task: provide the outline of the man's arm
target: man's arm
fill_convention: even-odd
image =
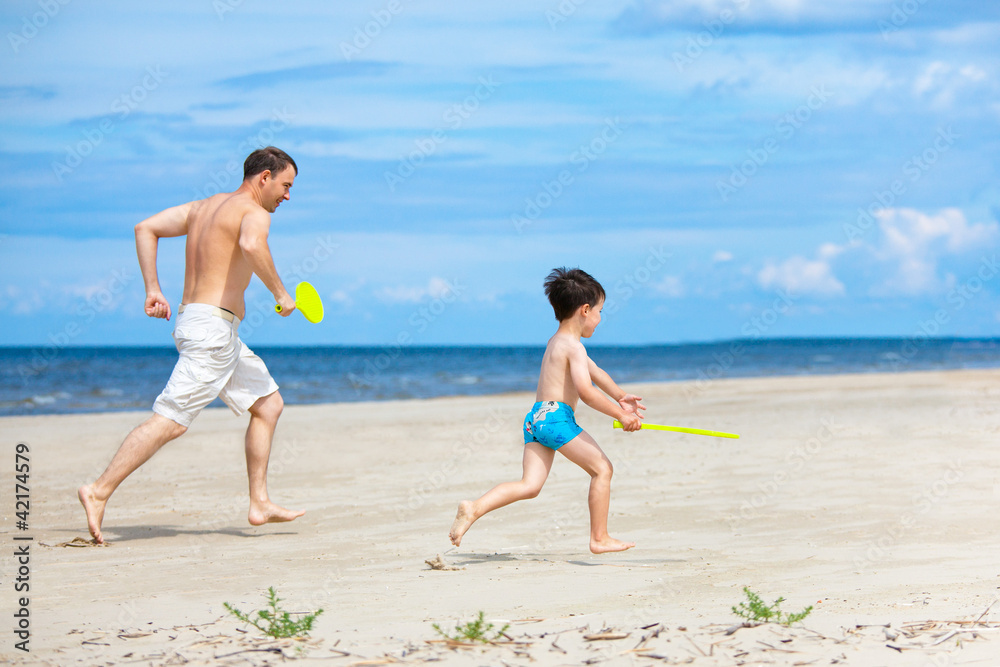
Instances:
[[[580,397],[587,405],[622,422],[624,430],[629,431],[639,430],[641,423],[640,419],[636,413],[627,411],[618,403],[612,402],[594,385],[591,374],[591,362],[583,345],[579,344],[572,346],[568,353],[571,378]],[[606,377],[609,382],[611,377]],[[619,390],[619,394],[625,393]]]
[[[188,233],[188,216],[193,203],[188,203],[166,209],[142,221],[135,226],[137,256],[145,286],[146,294],[144,309],[148,316],[170,320],[171,311],[170,305],[162,294],[158,280],[157,265],[158,238],[177,237]]]
[[[264,210],[248,212],[241,221],[239,244],[241,250],[252,270],[261,280],[281,307],[280,314],[285,318],[295,310],[295,302],[284,286],[274,265],[267,241],[270,224],[270,215]]]

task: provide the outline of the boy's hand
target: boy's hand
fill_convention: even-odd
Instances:
[[[617,401],[622,409],[627,413],[633,414],[642,419],[643,415],[638,411],[647,409],[641,402],[642,398],[632,394],[627,394]]]
[[[622,424],[623,431],[629,432],[633,432],[641,429],[642,422],[640,417],[634,414],[626,412],[619,420]]]

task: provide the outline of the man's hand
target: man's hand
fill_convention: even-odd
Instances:
[[[147,294],[144,309],[147,316],[157,318],[169,320],[171,315],[171,309],[168,302],[161,292],[155,291]]]
[[[291,295],[286,292],[282,298],[278,299],[278,303],[281,307],[279,314],[283,317],[287,317],[296,310],[296,304]]]

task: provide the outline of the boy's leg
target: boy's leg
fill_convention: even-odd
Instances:
[[[86,512],[89,531],[97,544],[103,543],[101,528],[107,501],[123,480],[152,457],[155,452],[165,444],[186,432],[187,428],[161,415],[154,413],[151,417],[131,431],[121,445],[104,472],[93,484],[81,486],[78,490],[78,497]]]
[[[451,542],[459,547],[463,535],[477,519],[489,512],[519,500],[533,498],[537,496],[549,474],[554,458],[555,451],[536,442],[525,443],[522,464],[522,477],[520,481],[500,483],[475,501],[461,501],[456,517],[449,535]]]
[[[251,416],[245,439],[245,449],[249,487],[250,505],[248,520],[252,525],[261,525],[266,523],[290,521],[303,515],[305,511],[291,511],[276,505],[269,500],[267,489],[267,470],[273,435],[284,404],[279,392],[276,391],[257,400],[249,410]]]
[[[600,553],[625,550],[634,547],[634,543],[620,541],[609,536],[607,530],[607,525],[610,497],[610,486],[613,470],[611,462],[593,438],[586,431],[582,431],[579,435],[558,450],[570,460],[585,470],[591,477],[588,501],[591,527],[590,548],[593,553]]]

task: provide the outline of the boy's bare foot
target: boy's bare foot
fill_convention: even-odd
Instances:
[[[83,485],[78,490],[78,497],[86,512],[89,531],[93,538],[95,543],[100,544],[104,543],[101,528],[106,505],[106,501],[101,501],[95,498],[90,485]]]
[[[590,547],[591,552],[597,554],[611,552],[615,552],[627,550],[635,546],[635,542],[625,542],[609,537],[599,541],[591,540]]]
[[[305,514],[305,510],[297,511],[289,510],[276,505],[270,502],[262,503],[257,503],[251,502],[251,506],[248,514],[248,520],[251,525],[257,526],[269,523],[286,522],[291,521]]]
[[[474,521],[473,514],[473,506],[471,501],[461,501],[452,527],[450,531],[449,536],[451,543],[456,546],[460,546],[462,537]]]

